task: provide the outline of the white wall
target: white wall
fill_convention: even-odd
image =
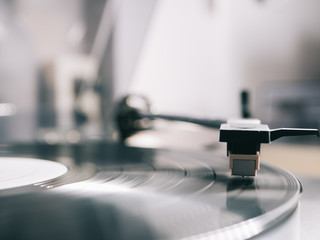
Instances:
[[[150,99],[156,112],[193,115],[207,117],[226,117],[237,116],[239,112],[239,90],[242,83],[238,81],[237,62],[234,53],[234,40],[232,36],[230,17],[231,11],[230,5],[233,1],[227,0],[221,0],[213,1],[212,6],[208,0],[160,0],[153,14],[148,33],[146,38],[129,88],[131,92],[144,94]]]
[[[259,99],[259,94],[263,94],[265,83],[274,82],[320,80],[320,30],[319,26],[320,18],[320,1],[316,0],[261,0],[259,1],[234,1],[232,10],[233,22],[233,30],[237,40],[238,57],[241,71],[239,77],[243,82],[251,91],[253,95],[253,101],[252,106],[257,112],[262,111],[257,103]]]
[[[155,111],[213,117],[233,117],[239,115],[239,91],[244,88],[250,89],[253,96],[253,108],[257,99],[256,91],[262,83],[271,81],[320,79],[320,64],[315,64],[319,61],[320,31],[318,24],[320,20],[320,2],[316,0],[249,0],[242,1],[220,0],[160,0],[156,6],[132,79],[129,91],[146,95],[151,99]]]
[[[114,93],[116,99],[127,93],[129,84],[132,80],[133,72],[136,66],[136,62],[141,53],[141,46],[143,46],[145,38],[149,29],[149,25],[153,12],[156,0],[113,0],[113,4],[117,4],[114,8],[116,12],[115,23],[113,35],[114,42],[113,45],[114,54],[113,58],[114,64]]]

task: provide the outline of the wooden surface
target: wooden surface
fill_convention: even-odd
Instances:
[[[261,155],[261,162],[269,163],[277,166],[287,170],[291,172],[296,175],[301,175],[313,177],[320,178],[320,146],[310,146],[306,145],[273,143],[266,145],[262,144]]]

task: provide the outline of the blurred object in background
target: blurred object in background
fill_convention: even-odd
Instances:
[[[0,71],[0,104],[7,110],[13,106],[10,114],[6,111],[0,114],[0,142],[39,141],[50,144],[61,143],[76,143],[80,141],[97,140],[110,140],[114,134],[112,110],[114,99],[125,92],[138,55],[155,1],[139,0],[133,2],[126,0],[117,1],[109,0],[73,0],[66,2],[62,0],[48,0],[12,1],[0,0],[0,58],[1,62]]]
[[[284,127],[282,126],[291,127],[320,128],[320,82],[316,81],[311,82],[307,81],[289,81],[281,82],[272,82],[264,84],[261,87],[258,101],[259,103],[256,111],[260,119],[267,123],[273,128]]]
[[[319,59],[320,55],[320,30],[317,26],[320,20],[320,2],[315,0],[298,1],[296,0],[286,0],[282,1],[237,1],[232,3],[234,11],[233,18],[238,20],[234,22],[233,27],[237,45],[237,53],[241,71],[239,77],[244,82],[245,86],[252,94],[252,109],[255,109],[264,122],[268,123],[271,127],[286,126],[288,125],[298,127],[318,127],[310,122],[318,121],[313,113],[312,120],[310,113],[306,113],[308,120],[307,126],[302,122],[297,122],[297,116],[293,116],[295,112],[299,112],[300,110],[291,109],[291,114],[285,111],[279,111],[279,107],[275,104],[271,105],[269,102],[272,97],[273,101],[286,101],[290,108],[301,108],[301,105],[308,105],[309,103],[298,103],[298,97],[300,102],[302,97],[315,100],[315,92],[312,88],[320,82],[320,63]],[[297,93],[297,99],[293,98]],[[274,98],[269,95],[275,94]],[[315,102],[312,103],[314,110]],[[263,108],[268,107],[267,111]],[[284,97],[280,98],[283,93]]]
[[[57,25],[61,28],[64,28],[64,32],[61,36],[61,43],[59,51],[53,52],[51,57],[46,60],[43,68],[44,76],[42,80],[42,89],[39,89],[41,99],[39,99],[40,107],[39,129],[37,132],[37,139],[51,144],[56,142],[75,143],[92,138],[101,140],[104,137],[102,113],[102,86],[99,74],[99,70],[109,42],[113,23],[112,5],[112,1],[105,2],[100,0],[99,4],[100,10],[95,12],[99,17],[98,19],[86,16],[91,13],[92,8],[87,8],[87,2],[83,1],[71,1],[67,6],[72,14],[68,16],[68,11],[62,11],[62,16],[63,22]],[[59,11],[62,6],[62,2],[50,3]],[[48,7],[38,3],[33,7]],[[36,31],[40,31],[39,27],[33,22]],[[93,37],[88,35],[88,30],[89,26]],[[42,48],[48,47],[44,41]],[[49,108],[41,103],[50,104]],[[50,121],[50,116],[54,117],[54,121]],[[24,6],[28,9],[29,6]]]
[[[29,141],[33,139],[36,123],[36,64],[34,48],[29,29],[24,23],[16,12],[16,1],[2,0],[0,2],[0,91],[0,141]]]
[[[250,110],[262,105],[255,104],[270,90],[256,91],[271,81],[279,95],[286,94],[286,88],[276,87],[279,81],[291,82],[297,79],[301,82],[312,79],[320,79],[319,73],[320,31],[318,27],[320,4],[317,0],[295,1],[245,1],[219,0],[215,1],[181,0],[68,0],[21,0],[9,1],[1,0],[0,5],[0,61],[0,102],[13,107],[12,116],[0,117],[0,141],[42,141],[50,144],[59,143],[76,143],[80,141],[101,141],[114,139],[113,108],[115,101],[129,93],[146,95],[154,105],[153,112],[211,119],[241,117],[239,95],[243,88],[250,92]],[[293,109],[288,117],[295,127],[317,127],[309,124],[316,122],[317,114],[310,114],[307,126],[292,119],[299,107],[289,96],[286,105]],[[304,89],[304,95],[314,99],[313,90]],[[262,116],[264,122],[274,116]],[[182,138],[181,143],[193,140]],[[259,117],[253,110],[252,115]]]
[[[60,35],[61,40],[56,41],[52,44],[60,43],[59,49],[52,53],[51,57],[45,60],[43,67],[45,77],[43,81],[45,89],[40,91],[44,98],[38,102],[48,102],[48,97],[53,96],[49,108],[53,111],[41,118],[38,134],[39,139],[48,143],[65,142],[74,143],[91,140],[97,141],[112,140],[115,129],[113,127],[113,106],[115,98],[126,91],[128,82],[143,40],[144,36],[155,1],[138,0],[133,2],[128,0],[114,1],[96,0],[92,1],[84,0],[74,0],[65,5],[64,1],[49,1],[56,9],[57,13],[52,15],[53,19],[63,7],[62,13],[65,20],[55,30],[59,31],[64,30]],[[26,5],[31,9],[42,7],[48,12],[49,8],[46,4],[35,1],[35,6]],[[42,41],[42,49],[48,48],[47,41]],[[41,31],[41,27],[37,26],[37,22],[33,22],[36,31]],[[42,106],[39,112],[46,113],[47,106]],[[50,116],[54,116],[55,121],[51,122]],[[48,16],[42,16],[44,20]]]

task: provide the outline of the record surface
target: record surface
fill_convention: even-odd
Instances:
[[[3,157],[16,156],[36,157],[59,162],[68,167],[68,172],[53,179],[22,187],[0,190],[0,239],[168,239],[214,237],[218,239],[244,239],[252,237],[279,224],[293,212],[298,204],[301,187],[296,178],[283,170],[262,164],[257,178],[232,177],[228,168],[228,159],[223,156],[217,156],[210,152],[184,152],[129,148],[114,144],[97,144],[81,146],[58,146],[54,147],[37,145],[29,146],[12,146],[0,148],[0,152]]]

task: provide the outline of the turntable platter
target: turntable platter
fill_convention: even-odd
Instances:
[[[91,176],[78,181],[69,181],[67,177],[72,171],[67,172],[62,179],[65,182],[54,180],[45,182],[53,188],[37,190],[35,186],[28,193],[11,192],[0,197],[0,239],[161,239],[199,238],[230,239],[245,239],[253,237],[280,224],[294,212],[299,201],[301,186],[296,178],[283,170],[262,164],[259,176],[255,178],[230,177],[227,159],[209,152],[184,152],[144,149],[127,148],[116,145],[102,145],[100,146],[83,146],[70,151],[75,162],[80,168],[76,171],[81,171],[84,162],[95,165],[97,171],[92,172]],[[51,153],[52,160],[59,154]]]

